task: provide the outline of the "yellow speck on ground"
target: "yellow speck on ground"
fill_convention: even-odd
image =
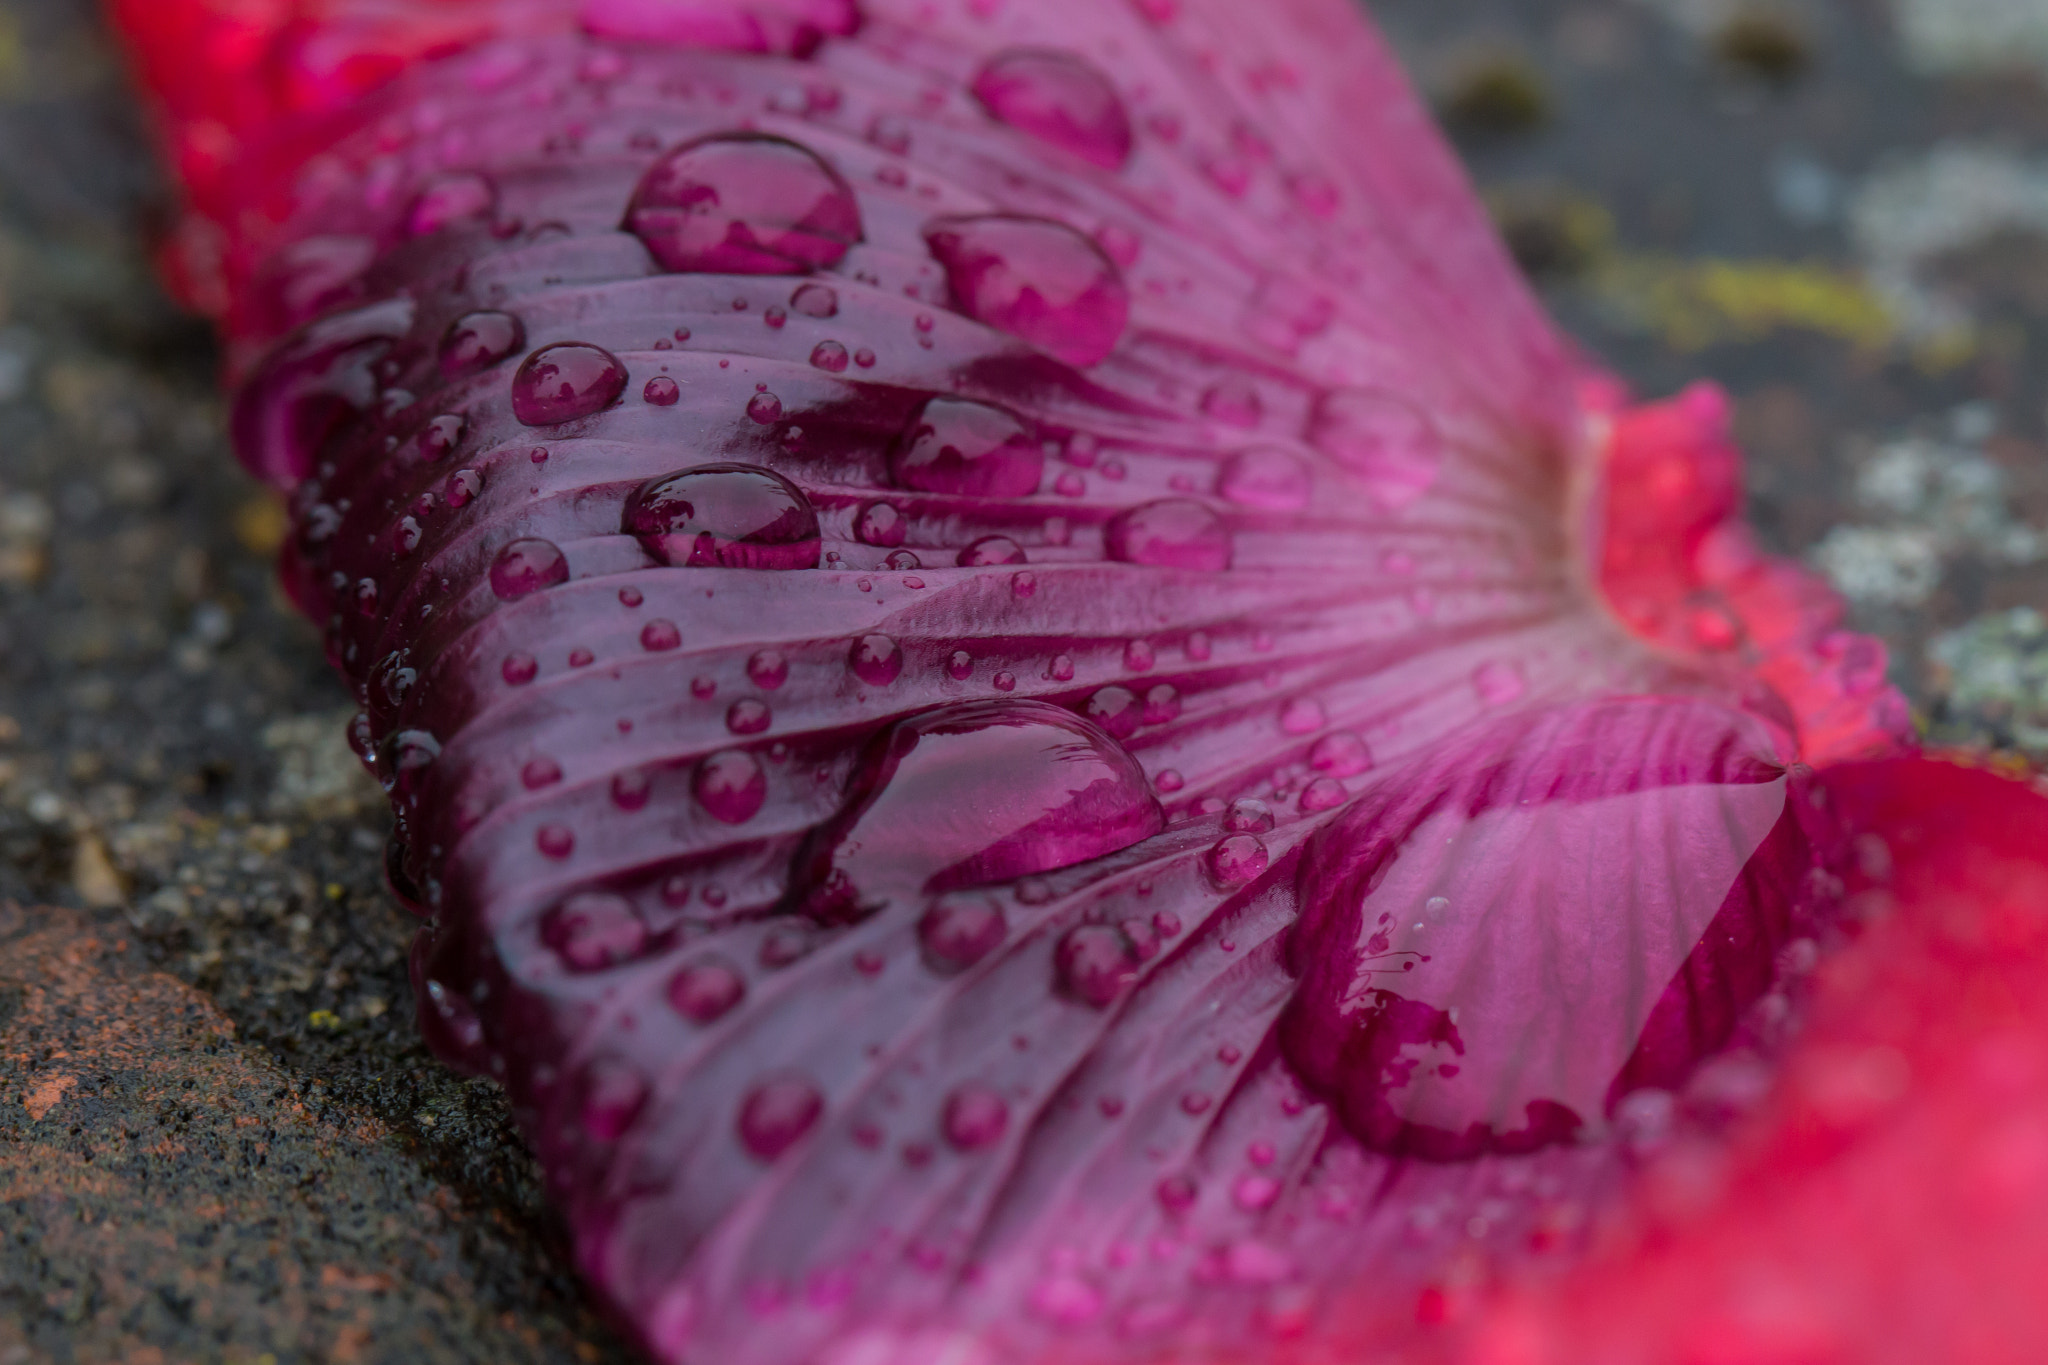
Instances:
[[[1595,288],[1610,306],[1650,330],[1675,350],[1689,352],[1728,342],[1756,341],[1781,330],[1804,330],[1873,350],[1891,344],[1898,330],[1888,309],[1855,272],[1823,264],[1766,260],[1687,259],[1650,255],[1617,256],[1600,271]]]
[[[72,879],[74,889],[85,904],[96,909],[107,909],[121,906],[127,901],[127,888],[111,857],[105,844],[97,834],[88,832],[78,837],[73,854]]]
[[[317,1009],[308,1014],[308,1026],[315,1029],[332,1031],[339,1030],[342,1026],[342,1020],[335,1012],[325,1009]]]
[[[281,498],[274,494],[262,493],[251,497],[240,504],[233,513],[233,528],[238,541],[253,554],[267,558],[279,550],[288,531],[288,516]]]

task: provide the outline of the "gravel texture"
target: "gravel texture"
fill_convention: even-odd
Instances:
[[[350,703],[272,584],[282,512],[227,456],[208,330],[173,311],[151,283],[148,244],[167,207],[118,64],[85,0],[0,0],[0,1362],[597,1361],[630,1359],[582,1298],[528,1160],[493,1089],[444,1072],[417,1043],[404,963],[411,923],[379,893],[382,803],[342,742]],[[1845,0],[1720,7],[1667,0],[1381,0],[1374,7],[1447,117],[1522,258],[1583,344],[1654,395],[1706,374],[1730,386],[1752,460],[1753,516],[1776,548],[1812,557],[1852,599],[1858,625],[1883,635],[1935,738],[2048,757],[2048,393],[2048,95],[2035,78],[1901,47],[1882,7]],[[1940,30],[1945,0],[1911,0],[1915,33]]]

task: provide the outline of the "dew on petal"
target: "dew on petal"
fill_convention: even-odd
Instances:
[[[1143,718],[1144,708],[1138,697],[1128,688],[1113,685],[1099,690],[1089,698],[1083,709],[1085,714],[1114,738],[1121,740],[1129,739],[1138,729]]]
[[[1240,798],[1230,803],[1225,813],[1224,828],[1234,833],[1266,833],[1274,827],[1275,819],[1271,807],[1264,801],[1254,798]]]
[[[1223,425],[1245,429],[1256,428],[1264,420],[1263,402],[1257,386],[1246,376],[1231,375],[1219,380],[1205,391],[1201,403],[1203,413]]]
[[[839,308],[839,299],[836,291],[829,285],[812,282],[797,287],[790,300],[790,308],[800,315],[819,320],[829,319],[837,315]]]
[[[1265,845],[1253,834],[1233,834],[1219,841],[1210,851],[1208,862],[1211,874],[1221,886],[1235,886],[1252,880],[1265,871],[1269,856]]]
[[[757,1085],[744,1096],[738,1118],[738,1134],[747,1151],[760,1160],[772,1161],[800,1141],[815,1125],[825,1109],[822,1093],[808,1078],[792,1075],[772,1078]]]
[[[680,387],[673,378],[665,375],[659,375],[649,379],[643,387],[642,393],[643,401],[650,405],[663,407],[676,405],[680,398]]]
[[[1314,486],[1307,463],[1290,451],[1269,447],[1261,447],[1238,452],[1227,459],[1218,473],[1216,488],[1217,494],[1239,505],[1270,511],[1296,511],[1308,506]]]
[[[869,634],[856,639],[849,653],[848,666],[855,677],[871,686],[886,687],[893,683],[901,673],[904,660],[901,648],[892,638],[881,634]]]
[[[1307,433],[1310,442],[1359,479],[1376,505],[1389,512],[1403,511],[1427,493],[1439,477],[1445,454],[1442,437],[1429,417],[1411,404],[1388,393],[1359,389],[1341,389],[1324,394],[1312,414]]]
[[[529,538],[514,541],[504,547],[495,558],[489,572],[489,580],[494,594],[503,601],[516,600],[567,582],[570,575],[569,564],[559,547],[546,540]]]
[[[781,475],[754,465],[718,462],[678,471],[646,481],[627,502],[622,525],[658,562],[678,566],[788,570],[814,568],[820,563],[821,537],[815,510],[802,490]]]
[[[629,812],[638,811],[645,808],[651,796],[652,784],[651,776],[644,769],[628,769],[614,775],[610,784],[610,796],[614,805],[621,810]]]
[[[532,353],[521,365],[512,382],[512,406],[515,417],[526,426],[555,425],[600,412],[616,402],[624,390],[629,375],[624,364],[609,351],[586,343],[569,342],[546,346]]]
[[[1008,1127],[1010,1106],[1000,1093],[986,1086],[966,1084],[949,1095],[944,1106],[941,1127],[947,1141],[960,1152],[971,1152],[986,1148],[1000,1142]]]
[[[443,497],[449,508],[458,509],[468,506],[482,490],[483,482],[481,475],[475,469],[460,469],[450,476],[444,486]]]
[[[1162,683],[1154,686],[1146,691],[1143,723],[1149,725],[1165,724],[1179,718],[1182,710],[1182,702],[1178,689],[1172,685]]]
[[[1058,707],[1023,701],[971,701],[939,707],[899,722],[870,744],[851,780],[842,813],[813,834],[797,864],[806,912],[821,920],[840,922],[862,919],[892,902],[1051,871],[1115,852],[1157,832],[1165,822],[1140,768],[1116,742],[1088,722]]]
[[[1099,1009],[1114,1002],[1136,977],[1139,963],[1135,948],[1123,931],[1115,926],[1095,924],[1071,929],[1055,947],[1055,966],[1061,988],[1074,999]]]
[[[863,235],[858,203],[846,180],[813,152],[787,139],[752,132],[728,132],[690,141],[667,154],[648,171],[634,193],[625,223],[666,271],[761,275],[800,274],[836,265]]]
[[[907,535],[909,521],[894,504],[884,501],[869,502],[861,508],[855,521],[855,534],[862,543],[880,548],[892,548],[902,545]]]
[[[679,1015],[701,1025],[715,1022],[739,1004],[746,994],[746,980],[738,969],[721,959],[711,957],[697,960],[679,969],[669,982],[666,991],[668,1001]]]
[[[448,325],[439,346],[439,364],[444,377],[455,378],[478,372],[507,358],[525,345],[524,325],[518,317],[506,312],[486,310],[464,314]]]
[[[1233,553],[1230,533],[1216,513],[1204,504],[1192,500],[1170,499],[1148,503],[1121,513],[1110,522],[1105,533],[1105,547],[1110,557],[1121,562],[1213,573],[1229,567]]]
[[[965,651],[955,651],[949,657],[947,665],[948,675],[957,681],[965,681],[972,676],[974,669],[974,658]]]
[[[528,790],[537,790],[561,782],[564,773],[559,763],[548,757],[537,757],[525,764],[521,771],[522,785]]]
[[[727,750],[707,756],[697,766],[692,779],[692,792],[699,805],[714,819],[732,825],[744,824],[757,814],[766,800],[767,790],[766,775],[758,759],[745,750]]]
[[[961,399],[941,397],[929,400],[892,451],[888,462],[892,481],[900,487],[934,493],[1000,498],[1023,497],[1036,493],[1041,482],[1045,457],[1042,446],[1019,418],[1001,408]]]
[[[1350,797],[1342,783],[1333,778],[1321,777],[1313,780],[1303,789],[1298,800],[1299,809],[1305,813],[1318,813],[1341,807]]]
[[[787,681],[789,669],[788,661],[781,652],[774,650],[761,650],[751,655],[746,665],[747,675],[755,686],[765,691],[776,691]]]
[[[1335,778],[1351,777],[1370,770],[1374,761],[1366,741],[1353,731],[1340,731],[1321,737],[1310,750],[1309,761],[1312,769]]]
[[[1131,154],[1133,135],[1127,111],[1109,80],[1098,68],[1071,52],[1019,48],[996,53],[977,73],[971,87],[973,95],[994,118],[1038,139],[1106,169],[1118,170]]]
[[[743,698],[733,703],[728,710],[726,724],[729,731],[737,735],[751,735],[760,733],[768,729],[772,721],[771,709],[764,703],[755,698]]]
[[[1002,536],[990,536],[978,540],[959,552],[955,560],[960,566],[969,568],[1021,564],[1027,561],[1025,551],[1012,539]]]
[[[413,237],[424,236],[464,221],[487,218],[496,209],[497,192],[487,177],[471,172],[454,172],[438,177],[427,185],[414,201],[407,215],[406,230]]]
[[[604,970],[636,958],[649,942],[647,927],[630,901],[609,892],[586,892],[571,897],[542,916],[541,938],[568,970],[579,973]]]
[[[1326,724],[1326,715],[1323,706],[1315,698],[1295,697],[1283,705],[1280,716],[1280,725],[1283,732],[1290,735],[1300,735],[1309,734],[1321,729]]]
[[[536,846],[541,853],[552,859],[566,859],[575,851],[575,833],[564,825],[550,823],[540,826],[536,833]]]
[[[1038,218],[992,215],[938,220],[925,228],[926,242],[946,272],[955,304],[970,317],[1021,339],[1071,365],[1084,368],[1106,359],[1121,338],[1129,316],[1130,297],[1117,267],[1095,242],[1065,224]]]
[[[848,367],[851,357],[846,347],[838,341],[830,339],[818,342],[810,354],[809,363],[814,367],[834,374],[843,373]]]
[[[641,630],[639,638],[642,648],[650,652],[666,652],[675,650],[682,645],[681,629],[672,621],[658,618],[647,622]]]
[[[531,654],[514,653],[506,656],[502,662],[500,672],[505,682],[514,686],[522,686],[532,682],[538,673],[538,662]]]
[[[1004,942],[1008,931],[1001,905],[989,899],[963,900],[944,900],[932,906],[919,921],[919,942],[927,965],[939,972],[948,974],[966,970],[981,961]]]

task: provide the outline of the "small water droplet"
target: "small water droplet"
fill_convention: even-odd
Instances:
[[[956,562],[962,567],[968,568],[1021,564],[1027,561],[1025,551],[1012,539],[1002,536],[992,536],[979,539],[958,553]]]
[[[922,567],[921,561],[915,553],[907,550],[895,550],[885,559],[885,567],[893,571],[904,572]],[[908,589],[915,590],[922,589],[925,585],[921,578],[911,577],[903,580],[903,585]]]
[[[1011,585],[1013,596],[1020,599],[1030,598],[1036,593],[1037,581],[1035,574],[1026,572],[1014,575],[1011,579]]]
[[[1185,784],[1185,778],[1177,769],[1162,769],[1154,780],[1154,784],[1159,793],[1170,794],[1183,790]]]
[[[1322,777],[1313,780],[1303,790],[1298,801],[1299,809],[1305,813],[1317,813],[1337,808],[1348,801],[1349,793],[1342,783],[1333,778]]]
[[[1114,1002],[1136,978],[1139,962],[1134,946],[1119,927],[1094,924],[1075,928],[1062,937],[1055,949],[1055,965],[1060,985],[1066,993],[1078,1001],[1101,1009]]]
[[[767,793],[766,773],[754,755],[743,750],[727,750],[710,755],[701,761],[693,774],[692,791],[699,805],[717,821],[734,825],[746,823],[758,813],[765,801]]]
[[[970,317],[1026,341],[1070,365],[1086,368],[1107,357],[1121,338],[1129,316],[1129,295],[1118,268],[1094,241],[1064,224],[1041,218],[991,215],[937,220],[923,230],[930,250],[946,271],[955,304]]]
[[[563,778],[563,772],[559,764],[551,758],[543,756],[534,758],[524,765],[521,771],[522,785],[529,790],[536,790],[555,784]]]
[[[530,683],[537,676],[538,664],[533,656],[523,653],[514,653],[506,656],[501,665],[501,676],[508,685],[521,686]]]
[[[480,474],[474,469],[461,469],[452,474],[444,485],[443,497],[449,507],[459,509],[468,505],[481,491],[483,482]]]
[[[817,343],[810,355],[810,365],[833,374],[843,373],[848,367],[850,357],[847,348],[840,342],[828,339]]]
[[[811,282],[799,286],[791,296],[790,307],[801,316],[822,320],[836,316],[839,310],[839,297],[832,287],[821,283]]]
[[[568,654],[568,663],[570,667],[575,668],[587,667],[595,661],[595,655],[591,650],[585,647],[577,647]]]
[[[692,695],[701,700],[707,700],[714,696],[717,690],[717,685],[715,680],[707,676],[700,675],[693,678],[690,684]]]
[[[746,669],[749,678],[755,686],[765,691],[776,691],[787,681],[789,668],[787,660],[778,650],[761,650],[752,655],[747,662]]]
[[[1092,64],[1069,52],[1021,47],[1004,51],[990,58],[973,80],[971,92],[993,117],[1025,133],[1108,170],[1120,169],[1131,153],[1133,134],[1128,115],[1109,78]]]
[[[1191,500],[1171,499],[1148,503],[1121,513],[1110,522],[1105,533],[1105,547],[1109,557],[1120,562],[1213,573],[1229,568],[1232,554],[1231,536],[1219,517],[1207,505]]]
[[[875,687],[886,687],[893,683],[901,673],[904,659],[900,646],[889,636],[869,633],[855,641],[849,653],[849,667],[852,673],[863,682]]]
[[[1177,689],[1170,684],[1157,684],[1146,691],[1143,723],[1149,725],[1165,724],[1179,718],[1182,708],[1182,701]]]
[[[649,379],[643,387],[643,401],[654,406],[674,406],[680,399],[680,387],[674,379],[664,374]]]
[[[1070,682],[1075,675],[1076,666],[1070,655],[1058,654],[1050,661],[1045,676],[1050,680],[1060,682]]]
[[[418,521],[411,515],[401,519],[393,533],[393,547],[396,554],[401,557],[407,556],[417,550],[423,535],[422,529]]]
[[[959,1151],[968,1152],[984,1149],[1000,1141],[1008,1127],[1009,1105],[999,1092],[987,1087],[969,1084],[956,1090],[946,1099],[942,1119],[942,1130],[948,1142]]]
[[[1182,1213],[1194,1206],[1199,1196],[1199,1186],[1193,1178],[1185,1174],[1176,1174],[1160,1181],[1155,1191],[1159,1204],[1170,1213]]]
[[[541,853],[552,859],[566,859],[573,853],[575,846],[574,832],[564,825],[551,823],[540,826],[536,832],[536,846]]]
[[[625,606],[629,608],[636,608],[644,604],[644,595],[638,587],[628,586],[620,589],[618,593],[618,600]]]
[[[657,618],[646,623],[641,630],[639,637],[642,648],[650,652],[665,652],[675,650],[682,645],[682,637],[679,628],[673,621]]]
[[[1278,1199],[1281,1189],[1279,1182],[1268,1176],[1248,1174],[1238,1180],[1232,1190],[1233,1201],[1239,1208],[1249,1212],[1258,1212],[1270,1208]]]
[[[608,969],[639,956],[648,942],[648,929],[631,902],[613,893],[585,892],[569,898],[542,917],[541,939],[570,971],[581,973]]]
[[[568,562],[560,549],[550,541],[529,538],[513,541],[502,549],[492,563],[488,577],[494,594],[503,601],[516,600],[567,582],[570,575]]]
[[[1214,1098],[1210,1094],[1200,1091],[1190,1091],[1182,1095],[1179,1104],[1184,1113],[1192,1117],[1206,1113],[1213,1106]]]
[[[787,313],[785,309],[779,306],[771,306],[764,311],[763,318],[764,324],[772,330],[779,330],[787,324]]]
[[[943,901],[931,907],[919,921],[919,938],[926,962],[935,971],[950,974],[971,968],[1002,944],[1008,932],[1001,905],[989,899]]]
[[[651,796],[652,778],[644,769],[628,769],[615,774],[610,783],[610,794],[613,804],[621,810],[631,812],[645,808]]]
[[[745,978],[737,969],[721,959],[713,957],[698,960],[680,969],[668,983],[667,998],[677,1013],[697,1024],[707,1025],[719,1019],[740,1003],[746,992]]]
[[[1368,744],[1355,732],[1341,731],[1324,736],[1310,749],[1309,760],[1312,768],[1333,778],[1352,777],[1373,768],[1373,758]]]
[[[821,539],[815,511],[803,492],[783,476],[758,466],[719,462],[682,470],[647,481],[628,499],[622,524],[659,563],[681,566],[788,570],[814,568],[820,563]]]
[[[880,548],[892,548],[902,545],[907,535],[909,521],[894,504],[884,501],[876,501],[863,505],[856,519],[855,534],[862,543]]]
[[[522,320],[512,314],[496,311],[477,311],[458,317],[445,331],[439,346],[439,364],[444,376],[451,379],[478,372],[509,357],[526,344]]]
[[[570,341],[544,347],[530,354],[520,367],[512,382],[512,404],[515,417],[526,426],[549,426],[594,414],[612,405],[623,392],[629,375],[622,361],[603,348]]]
[[[1021,420],[1003,409],[966,400],[942,397],[928,401],[891,452],[889,463],[890,478],[900,487],[935,493],[996,498],[1024,497],[1036,493],[1043,475],[1044,451]]]
[[[1361,480],[1373,501],[1384,510],[1397,512],[1407,508],[1429,491],[1438,478],[1444,458],[1443,438],[1427,415],[1404,400],[1387,393],[1360,389],[1340,389],[1323,395],[1309,421],[1308,440]]]
[[[1320,702],[1313,698],[1305,697],[1294,697],[1284,704],[1280,716],[1280,726],[1284,733],[1291,735],[1304,735],[1320,730],[1326,724],[1326,714]]]
[[[1127,671],[1142,674],[1150,671],[1156,666],[1156,652],[1151,644],[1141,640],[1134,640],[1127,644],[1124,653],[1124,666]]]
[[[586,1133],[599,1141],[614,1142],[624,1134],[638,1115],[645,1102],[647,1090],[644,1080],[624,1065],[606,1060],[593,1065],[586,1074],[579,1120]]]
[[[767,425],[773,424],[781,418],[784,410],[781,400],[777,395],[767,392],[758,392],[750,398],[746,408],[747,416],[758,424]]]
[[[1527,691],[1526,679],[1519,665],[1510,662],[1492,661],[1477,667],[1472,676],[1474,689],[1486,704],[1494,706],[1506,705],[1520,699]]]
[[[1266,870],[1269,855],[1265,845],[1251,833],[1232,834],[1221,840],[1209,851],[1209,866],[1212,876],[1221,886],[1234,886],[1253,880]]]
[[[974,662],[972,656],[965,651],[955,651],[949,658],[947,668],[949,676],[958,681],[964,681],[971,677],[974,670]]]
[[[738,735],[751,735],[760,733],[769,728],[772,720],[771,710],[766,704],[756,699],[744,698],[733,703],[727,714],[726,723],[729,731]]]
[[[1215,489],[1219,495],[1240,505],[1271,511],[1295,511],[1308,506],[1313,490],[1312,475],[1305,461],[1287,451],[1269,447],[1245,450],[1228,457],[1219,472]]]
[[[1275,819],[1271,807],[1264,801],[1253,798],[1241,798],[1232,802],[1225,813],[1224,828],[1232,833],[1266,833],[1274,827]]]
[[[751,132],[727,132],[687,142],[666,155],[649,170],[634,193],[625,223],[666,271],[760,275],[799,274],[835,266],[863,233],[855,194],[840,175],[813,152],[787,139]]]
[[[1206,390],[1201,401],[1201,409],[1205,415],[1224,425],[1246,429],[1258,427],[1263,419],[1263,404],[1257,385],[1248,376],[1233,374],[1220,379]]]
[[[766,1080],[749,1091],[743,1100],[738,1118],[738,1132],[741,1142],[752,1155],[766,1162],[776,1159],[810,1132],[824,1112],[824,1099],[816,1085],[804,1076],[786,1075]]]
[[[1109,686],[1099,690],[1090,697],[1084,707],[1084,713],[1119,741],[1129,739],[1139,728],[1144,709],[1137,696],[1128,689],[1120,686]]]

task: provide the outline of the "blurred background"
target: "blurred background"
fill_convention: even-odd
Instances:
[[[625,1361],[570,1281],[536,1180],[493,1089],[446,1074],[415,1043],[403,958],[411,927],[378,891],[383,805],[342,741],[350,703],[271,584],[284,517],[227,456],[208,329],[172,309],[152,282],[146,251],[168,207],[114,53],[86,0],[0,0],[0,1365],[53,1361]],[[2048,761],[2048,754],[2048,44],[2048,0],[1372,0],[1370,6],[1445,122],[1521,263],[1578,341],[1652,397],[1709,376],[1731,390],[1750,463],[1751,515],[1767,542],[1823,571],[1851,603],[1856,626],[1881,636],[1932,737]]]

